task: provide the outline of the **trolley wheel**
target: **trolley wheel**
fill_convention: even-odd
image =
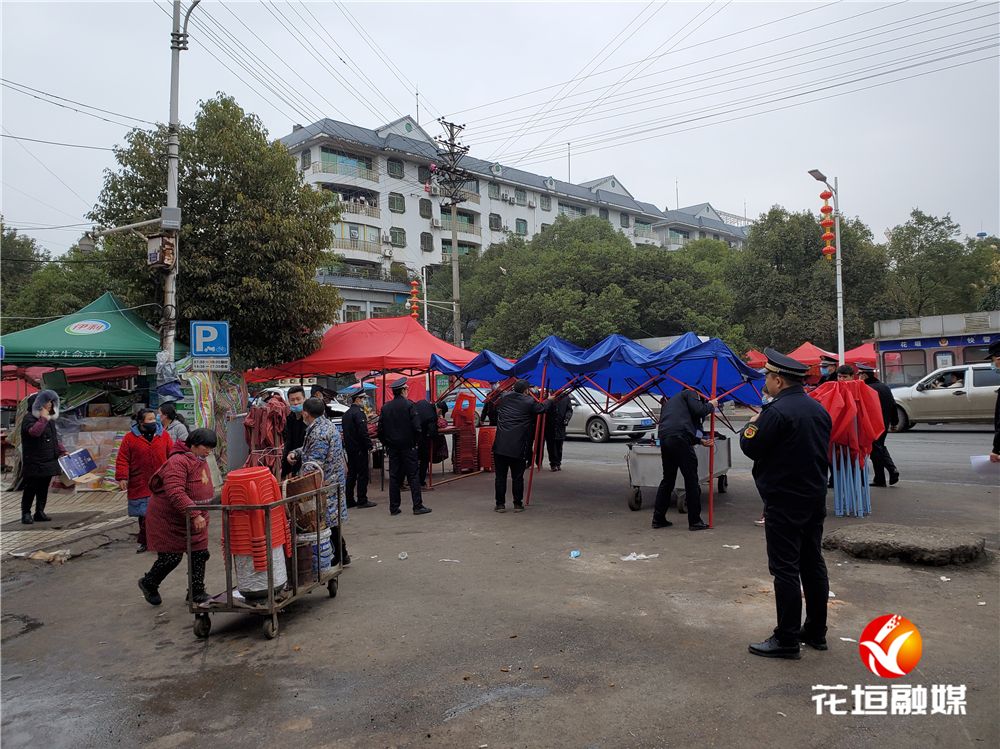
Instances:
[[[334,598],[337,596],[339,584],[338,583],[338,579],[334,578],[329,581],[327,586],[329,595],[330,598]]]
[[[628,501],[628,506],[631,511],[639,511],[642,506],[642,496],[640,487],[635,487]]]
[[[718,476],[718,493],[722,494],[726,493],[728,489],[728,478],[726,475]]]
[[[278,626],[276,620],[272,617],[263,619],[262,630],[265,637],[270,640],[275,638],[278,633]]]
[[[208,638],[211,630],[211,620],[208,614],[196,614],[193,625],[193,631],[196,637],[200,639],[204,639]]]

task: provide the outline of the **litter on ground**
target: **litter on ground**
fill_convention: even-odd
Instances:
[[[648,555],[641,553],[632,552],[626,556],[621,556],[620,561],[638,561],[659,558],[659,553]]]

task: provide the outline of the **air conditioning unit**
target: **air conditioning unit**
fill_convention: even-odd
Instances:
[[[533,209],[536,208],[536,202],[534,201],[528,201],[528,205],[527,203],[529,209]]]
[[[511,230],[508,224],[503,226],[503,231],[508,232],[512,231]]]
[[[431,186],[430,191],[430,195],[433,196],[439,196],[440,194],[440,187],[435,185],[436,186]]]
[[[383,232],[382,235],[382,241],[385,243],[390,243],[391,241],[391,234],[387,232]]]
[[[501,197],[501,201],[502,200],[506,202],[509,202],[511,197],[509,193],[502,193]]]
[[[432,228],[440,229],[442,226],[442,220],[439,218],[431,218],[431,224]]]
[[[393,255],[393,250],[390,246],[389,248],[384,248],[383,251],[383,256],[387,258],[391,258]]]

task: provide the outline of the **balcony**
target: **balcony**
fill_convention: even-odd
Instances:
[[[645,239],[654,240],[656,239],[655,233],[653,231],[651,227],[645,227],[635,226],[634,232],[636,237]]]
[[[479,237],[481,236],[481,226],[477,225],[460,222],[456,222],[453,224],[451,220],[443,217],[441,229],[446,232],[451,232],[454,226],[457,230],[459,234],[464,234]]]
[[[380,219],[380,207],[355,202],[339,202],[338,206],[343,213],[357,214],[366,216],[377,219]]]
[[[356,240],[341,238],[334,238],[332,246],[334,249],[354,251],[378,256],[382,256],[382,246],[380,242],[376,242],[361,240]]]
[[[481,198],[479,194],[477,193],[465,190],[461,190],[460,194],[463,200],[471,202],[476,204],[480,204]]]
[[[349,177],[354,177],[363,179],[377,183],[379,182],[379,176],[377,171],[363,167],[351,165],[342,164],[335,162],[312,162],[311,173],[334,174]]]

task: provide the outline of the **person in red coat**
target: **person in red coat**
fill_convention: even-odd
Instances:
[[[162,582],[180,563],[187,549],[186,522],[187,509],[211,503],[215,493],[207,460],[218,442],[215,432],[209,429],[199,428],[191,432],[186,440],[173,445],[167,461],[150,479],[149,486],[152,492],[146,515],[147,546],[150,550],[157,552],[157,558],[150,570],[137,583],[145,599],[153,606],[160,605],[162,601],[158,589]],[[208,599],[204,582],[206,565],[210,555],[208,549],[208,512],[203,510],[191,513],[191,541],[192,589],[194,603],[200,603]]]
[[[149,481],[152,476],[165,462],[172,444],[170,436],[156,421],[156,414],[152,409],[144,408],[136,413],[131,431],[124,436],[117,453],[115,477],[120,489],[127,492],[128,502],[128,516],[137,517],[139,526],[137,554],[147,550],[145,520],[150,492]]]

